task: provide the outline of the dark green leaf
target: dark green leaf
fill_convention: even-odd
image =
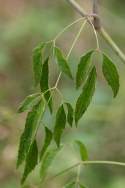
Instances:
[[[72,182],[64,186],[64,188],[75,188],[76,183],[74,182]]]
[[[20,141],[19,149],[18,154],[17,166],[18,168],[21,163],[22,165],[22,163],[25,159],[31,144],[34,139],[35,135],[40,124],[40,122],[42,118],[45,108],[45,103],[42,98],[42,100],[39,103],[33,107],[32,111],[28,113],[27,117],[24,131],[21,136]]]
[[[46,90],[50,89],[49,88],[49,83],[48,85],[49,79],[49,68],[48,64],[49,58],[47,58],[44,63],[42,67],[42,71],[41,75],[40,84],[41,90],[43,93],[46,92],[44,96],[45,96],[46,102],[47,100],[49,107],[51,113],[52,111],[52,103],[51,92]]]
[[[46,126],[45,129],[45,134],[46,132],[45,138],[44,145],[41,151],[40,156],[40,160],[41,160],[46,151],[52,140],[52,133]]]
[[[75,118],[76,126],[79,120],[85,112],[87,109],[92,99],[93,93],[94,95],[95,87],[96,79],[97,75],[96,73],[96,69],[97,68],[93,67],[92,71],[91,71],[87,80],[83,88],[82,92],[77,101],[75,111]]]
[[[61,105],[58,110],[56,116],[56,120],[54,130],[54,138],[56,143],[59,148],[60,145],[61,136],[63,132],[63,131],[65,128],[66,120],[66,116],[63,105]]]
[[[114,95],[115,98],[119,90],[119,76],[116,68],[112,61],[113,60],[110,60],[107,56],[103,54],[103,66],[102,68],[104,76],[108,83],[111,87],[113,91]]]
[[[23,184],[25,181],[30,172],[34,169],[38,162],[38,150],[36,140],[35,140],[30,147],[28,154],[27,154],[25,167],[23,175],[21,182]]]
[[[57,154],[60,150],[61,149],[50,149],[52,150],[47,151],[44,156],[42,162],[40,171],[40,175],[43,182],[45,178],[52,163]]]
[[[56,47],[55,48],[55,54],[57,61],[58,64],[60,68],[60,70],[72,79],[73,79],[72,74],[70,68],[66,59],[63,55],[60,49]]]
[[[66,103],[66,104],[68,111],[67,117],[67,121],[72,128],[73,121],[73,117],[74,111],[70,103]]]
[[[81,160],[85,161],[88,160],[88,155],[87,150],[84,144],[80,141],[76,141],[76,142],[79,147],[80,154],[81,156]]]
[[[92,61],[91,63],[91,58],[93,51],[91,51],[89,52],[83,56],[81,57],[80,62],[78,65],[78,68],[76,76],[76,87],[78,88],[83,84],[81,83],[85,82],[87,75],[89,72],[90,68]]]
[[[42,65],[42,51],[44,47],[46,44],[47,43],[42,43],[36,47],[33,51],[33,68],[34,76],[35,86],[37,86],[39,84],[41,75]]]
[[[20,113],[23,112],[27,110],[30,110],[33,106],[37,104],[41,98],[40,94],[36,93],[37,94],[33,94],[26,97],[25,99],[20,105],[18,109],[19,114]]]

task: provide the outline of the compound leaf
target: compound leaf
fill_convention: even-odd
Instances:
[[[52,149],[46,152],[43,158],[40,170],[40,176],[43,182],[51,165],[58,152],[60,151],[60,147],[59,149]]]
[[[67,117],[67,121],[72,128],[73,121],[73,119],[74,111],[72,105],[70,103],[66,103],[66,104],[68,111]]]
[[[51,131],[46,127],[45,128],[45,139],[43,147],[40,154],[40,160],[41,160],[46,151],[52,140],[52,136],[53,136]]]
[[[79,120],[85,112],[87,109],[92,99],[93,93],[94,95],[95,87],[96,79],[97,75],[96,73],[96,69],[97,68],[93,67],[84,86],[81,94],[78,99],[76,103],[75,114],[75,121],[77,126]]]
[[[47,43],[42,43],[39,45],[35,48],[34,47],[33,54],[33,65],[34,79],[34,83],[36,87],[38,84],[39,84],[41,75],[42,65],[42,51],[46,44]]]
[[[33,107],[32,111],[28,113],[26,120],[25,128],[23,133],[22,134],[20,139],[20,143],[19,147],[17,163],[17,167],[19,167],[25,159],[28,152],[31,144],[34,139],[36,132],[40,124],[40,122],[44,113],[45,109],[45,103],[43,99],[41,99],[41,100],[38,104]]]
[[[45,61],[42,67],[41,77],[40,82],[40,86],[41,90],[43,93],[46,92],[44,96],[46,100],[48,103],[51,114],[52,112],[52,103],[51,92],[46,90],[49,90],[49,68],[48,64],[49,60],[49,56]]]
[[[91,63],[91,58],[93,51],[91,51],[89,52],[83,56],[82,56],[78,65],[78,68],[76,76],[76,88],[79,88],[86,79],[88,73],[90,69],[91,64],[92,62]]]
[[[66,115],[64,110],[63,103],[59,108],[56,115],[56,120],[54,130],[54,134],[53,132],[54,136],[54,139],[57,145],[58,148],[60,145],[61,136],[63,132],[64,128],[65,130],[66,119]]]
[[[38,150],[36,140],[35,140],[30,147],[28,154],[27,154],[25,167],[23,175],[21,182],[23,184],[25,181],[30,172],[34,169],[38,162]]]
[[[27,110],[29,110],[35,105],[38,103],[41,97],[40,94],[36,93],[37,94],[34,94],[27,96],[24,100],[20,105],[18,109],[18,113],[21,113]]]
[[[79,147],[80,154],[81,158],[81,160],[85,161],[88,160],[88,155],[87,150],[85,146],[82,142],[77,140],[76,143]]]
[[[55,49],[55,54],[57,61],[58,64],[60,68],[60,70],[72,79],[73,79],[73,78],[70,68],[66,59],[63,55],[60,49],[56,47],[55,47],[54,51]]]
[[[103,64],[102,68],[104,76],[108,83],[111,87],[114,95],[115,98],[119,90],[119,76],[116,68],[111,59],[109,59],[104,53],[103,55]]]

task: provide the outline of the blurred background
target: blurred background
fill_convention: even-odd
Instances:
[[[22,170],[16,170],[16,159],[20,135],[24,127],[26,114],[17,114],[17,108],[20,102],[28,95],[35,91],[33,87],[32,60],[32,50],[39,42],[51,40],[67,25],[77,19],[80,16],[67,4],[65,0],[8,0],[4,1],[0,0],[0,188],[19,188]],[[90,159],[95,160],[113,160],[125,162],[125,81],[125,67],[119,59],[104,41],[99,37],[101,49],[109,54],[117,65],[120,76],[120,91],[116,99],[113,99],[111,90],[105,83],[101,70],[101,57],[94,56],[94,62],[98,69],[98,82],[96,91],[92,104],[80,122],[78,129],[74,128],[72,129],[68,128],[63,137],[63,141],[66,145],[57,158],[57,161],[53,163],[53,166],[50,170],[50,176],[55,174],[62,169],[69,166],[79,160],[78,149],[73,145],[73,140],[78,139],[84,142],[88,149]],[[121,188],[125,187],[125,168],[116,166],[110,166],[99,165],[95,166],[85,166],[81,172],[81,181],[89,188]],[[100,14],[102,18],[102,22],[105,27],[112,37],[125,53],[125,0],[100,0]],[[76,67],[80,56],[90,49],[96,47],[95,39],[91,27],[87,25],[81,35],[81,36],[70,57],[70,65],[75,76]],[[80,27],[81,23],[78,23],[61,36],[61,37],[56,43],[67,53],[77,32]],[[63,76],[59,87],[66,99],[70,100],[75,106],[75,98],[78,94],[73,85],[67,78]],[[68,174],[53,180],[44,185],[45,188],[61,188],[67,182],[74,179],[76,175],[76,168]],[[30,176],[26,183],[25,188],[36,188],[39,181],[38,168]],[[52,84],[57,80],[58,72],[55,65],[51,66],[51,76],[50,83]],[[92,0],[77,1],[89,12],[91,12],[92,4]],[[42,132],[38,134],[38,143],[42,144],[43,137]],[[55,122],[48,116],[49,121],[48,126],[53,126],[51,122]]]

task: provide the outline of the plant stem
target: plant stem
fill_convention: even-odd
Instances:
[[[100,18],[94,17],[93,23],[94,25],[95,30],[100,30],[101,29],[101,25]],[[98,0],[93,0],[93,13],[98,15]]]
[[[73,169],[82,165],[96,165],[100,164],[105,165],[110,165],[121,166],[125,166],[125,163],[124,162],[110,161],[81,161],[65,169],[57,174],[50,179],[53,179],[66,173]]]
[[[101,27],[100,30],[98,30],[100,34],[104,39],[110,46],[113,50],[120,58],[123,62],[125,65],[125,56],[124,54],[117,45],[112,39],[109,35],[104,29],[104,28]],[[82,17],[85,17],[86,15],[85,11],[78,5],[79,4],[74,1],[76,0],[66,0]],[[87,19],[88,23],[90,23],[90,21],[91,20]]]
[[[125,55],[116,44],[109,35],[103,27],[102,27],[99,32],[100,34],[104,39],[110,46],[116,54],[116,56],[117,54],[125,65]]]

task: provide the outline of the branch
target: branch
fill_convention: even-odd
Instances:
[[[100,30],[101,29],[101,25],[100,18],[94,17],[93,23],[96,30]],[[98,15],[98,0],[93,0],[93,13]]]
[[[114,51],[120,58],[125,65],[125,56],[124,54],[117,45],[112,39],[109,35],[104,29],[104,28],[101,27],[99,31],[98,29],[98,31],[100,34],[104,39],[110,46]],[[90,16],[86,14],[86,13],[75,0],[65,0],[82,16],[83,17],[89,18],[87,17]],[[93,15],[94,18],[94,16],[97,17],[99,16],[95,14],[90,14],[92,15],[91,16]],[[89,19],[87,19],[87,20],[90,24]]]

